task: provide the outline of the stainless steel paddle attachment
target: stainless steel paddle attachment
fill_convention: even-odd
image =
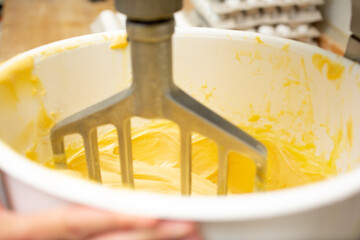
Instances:
[[[193,131],[210,138],[218,144],[219,159],[218,174],[218,194],[227,194],[228,157],[229,151],[235,151],[254,160],[257,166],[257,175],[262,179],[266,166],[266,148],[259,142],[234,125],[227,121],[195,100],[176,86],[173,81],[172,64],[172,35],[174,31],[174,23],[173,14],[182,8],[182,0],[115,0],[117,9],[127,15],[127,31],[131,46],[131,53],[133,80],[129,88],[105,100],[87,108],[57,123],[51,131],[51,140],[56,167],[66,167],[67,163],[64,148],[64,136],[69,134],[78,133],[83,137],[89,178],[101,183],[101,178],[97,139],[97,127],[106,124],[112,124],[116,127],[118,135],[120,161],[122,182],[125,187],[134,188],[131,139],[130,118],[134,116],[146,118],[161,118],[168,119],[176,123],[180,127],[181,157],[181,189],[183,195],[191,195],[191,135]]]

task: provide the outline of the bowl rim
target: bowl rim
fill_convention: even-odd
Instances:
[[[0,139],[0,168],[8,175],[31,187],[66,201],[82,204],[106,210],[138,215],[165,218],[210,222],[217,221],[252,220],[283,216],[307,211],[336,203],[351,197],[360,191],[360,169],[356,168],[351,172],[334,177],[327,180],[303,186],[269,192],[254,193],[228,197],[220,196],[203,197],[199,196],[188,197],[167,195],[121,189],[112,189],[83,180],[66,176],[48,169],[29,160],[15,151]],[[340,60],[344,63],[353,64],[353,62],[337,55],[314,46],[291,40],[249,32],[203,28],[177,28],[175,37],[187,37],[244,40],[253,41],[258,37],[266,44],[277,47],[281,47],[289,42],[290,47],[303,51],[322,54],[332,59]],[[81,47],[109,41],[125,31],[115,31],[117,32],[97,33],[63,40],[52,43],[27,51],[16,56],[0,65],[0,72],[27,56],[42,56],[42,52],[50,48],[54,48],[78,45]],[[95,196],[92,192],[98,192]]]

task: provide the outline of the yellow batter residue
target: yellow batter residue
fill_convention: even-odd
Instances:
[[[67,50],[70,50],[78,48],[82,45],[80,43],[78,44],[64,45],[55,46],[47,48],[40,53],[45,57],[48,57],[56,54],[61,53]]]
[[[314,54],[312,58],[312,62],[321,73],[324,66],[325,65],[327,65],[327,72],[326,74],[328,79],[330,80],[334,80],[339,79],[342,75],[344,71],[344,66],[341,64],[332,60],[325,56],[320,54]]]
[[[264,44],[264,43],[259,36],[256,36],[255,41],[256,39],[256,42],[260,44]]]
[[[283,45],[282,50],[286,52],[288,52],[290,45],[291,44],[287,43]]]
[[[17,92],[20,87],[24,85],[31,85],[32,89],[32,95],[39,93],[44,95],[44,90],[41,82],[38,77],[32,74],[33,66],[34,66],[34,62],[32,56],[25,57],[15,65],[14,64],[9,66],[6,71],[0,71],[0,83],[2,87],[1,94],[7,96],[8,95],[9,103],[15,103],[19,101]]]
[[[41,81],[37,75],[33,74],[34,62],[34,57],[29,55],[23,57],[0,71],[0,110],[8,109],[7,114],[13,117],[11,124],[17,127],[12,132],[15,136],[10,141],[13,148],[22,152],[24,148],[27,149],[24,153],[28,158],[38,162],[39,160],[39,155],[42,156],[41,150],[46,143],[52,126],[54,125],[57,115],[53,113],[49,115],[43,103],[42,98],[46,92]],[[18,111],[28,112],[23,115],[17,115]],[[28,120],[32,116],[36,116],[32,120]],[[24,106],[24,102],[31,103]],[[24,124],[24,127],[18,127]]]
[[[122,49],[127,47],[128,43],[127,38],[127,34],[120,34],[110,45],[110,49],[116,49],[120,48]]]

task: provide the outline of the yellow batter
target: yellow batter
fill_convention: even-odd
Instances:
[[[132,129],[133,154],[136,189],[161,193],[180,194],[179,142],[178,129],[174,123],[161,120],[150,120]],[[262,190],[272,190],[301,185],[325,179],[330,175],[336,174],[336,168],[334,162],[320,157],[316,157],[314,153],[314,146],[310,144],[303,146],[298,146],[281,139],[271,128],[257,129],[245,129],[266,145],[268,152],[268,168],[266,182],[257,186]],[[193,194],[204,195],[216,195],[217,167],[217,148],[215,143],[194,133],[192,144],[193,174]],[[121,187],[121,181],[116,130],[110,130],[99,138],[100,160],[103,181],[105,185],[113,187]],[[233,194],[250,192],[254,191],[256,169],[252,161],[232,152],[229,158],[229,191]],[[81,141],[67,145],[68,166],[71,171],[67,170],[65,172],[72,175],[87,178],[87,173],[84,149]]]

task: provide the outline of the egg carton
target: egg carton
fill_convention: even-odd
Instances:
[[[264,34],[272,35],[299,40],[306,42],[312,42],[312,39],[318,37],[320,34],[318,30],[314,27],[308,24],[302,24],[294,26],[291,26],[283,24],[279,24],[275,25],[264,25],[258,26],[254,28],[246,29],[249,31],[258,32]],[[118,12],[114,12],[110,10],[103,10],[95,20],[91,23],[90,28],[92,32],[116,31],[117,30],[126,28],[126,16]],[[182,11],[175,14],[176,24],[177,27],[187,27],[191,26],[200,27],[209,27],[202,17],[195,11]]]
[[[219,15],[232,13],[240,11],[249,11],[257,9],[270,10],[276,7],[285,9],[291,7],[296,6],[300,9],[307,9],[308,7],[315,6],[323,5],[325,0],[208,0],[213,11]]]
[[[290,6],[285,9],[276,7],[271,9],[263,10],[265,9],[253,9],[249,11],[242,11],[225,14],[220,15],[213,11],[210,0],[192,0],[195,9],[208,25],[209,27],[231,29],[235,29],[244,30],[262,25],[270,25],[281,24],[296,25],[316,22],[322,20],[322,15],[317,9],[315,5],[308,6],[304,11],[295,6]]]
[[[308,42],[308,39],[312,39],[316,38],[320,36],[320,32],[313,26],[309,24],[303,24],[296,26],[291,26],[283,24],[279,24],[274,26],[264,25],[260,26],[255,29],[250,29],[248,30],[264,34],[282,37],[297,40]]]

